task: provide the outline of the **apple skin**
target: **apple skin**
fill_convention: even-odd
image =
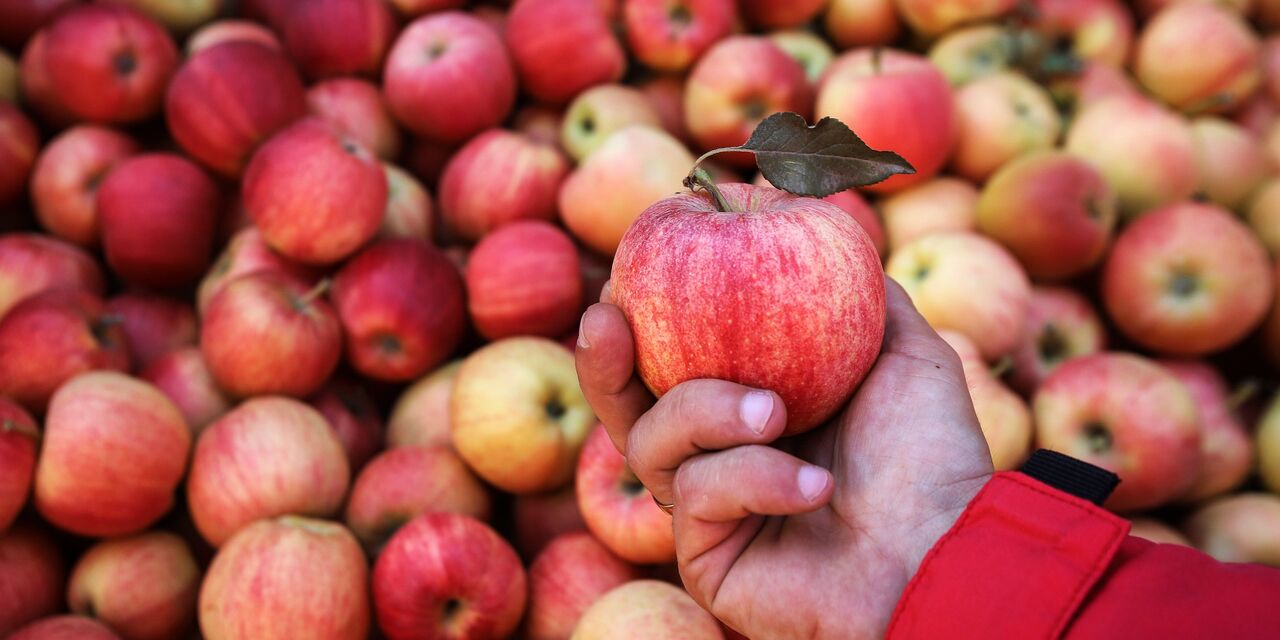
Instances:
[[[1032,22],[1032,29],[1048,38],[1070,37],[1070,52],[1085,61],[1095,61],[1118,69],[1125,65],[1133,42],[1134,19],[1128,7],[1118,0],[1034,0],[1035,16]]]
[[[1253,562],[1280,568],[1280,546],[1276,542],[1274,533],[1280,525],[1280,497],[1266,493],[1242,493],[1237,495],[1225,496],[1207,504],[1190,516],[1182,528],[1195,546],[1221,562]]]
[[[1188,389],[1177,378],[1153,362],[1136,355],[1110,352],[1076,357],[1054,370],[1037,390],[1032,403],[1037,446],[1055,450],[1119,474],[1122,482],[1103,506],[1118,512],[1138,511],[1162,505],[1184,494],[1192,485],[1200,468],[1200,429],[1196,406]]]
[[[941,232],[976,230],[976,215],[980,194],[978,188],[963,179],[947,176],[941,176],[902,190],[878,201],[876,205],[885,229],[887,247],[890,253],[920,237]]]
[[[557,214],[557,197],[571,167],[563,154],[551,145],[539,143],[527,135],[502,129],[493,129],[480,134],[463,146],[448,162],[441,177],[439,189],[439,206],[442,219],[452,236],[465,240],[476,241],[500,226],[519,220],[531,219],[553,221]],[[494,176],[502,176],[502,189],[493,189]]]
[[[596,600],[582,615],[572,637],[576,640],[640,640],[650,637],[679,638],[683,640],[721,640],[725,637],[719,624],[713,616],[702,608],[682,589],[669,583],[653,580],[636,580],[615,588]]]
[[[333,429],[347,457],[350,470],[354,476],[382,447],[383,437],[383,424],[377,405],[367,390],[356,381],[341,377],[334,377],[321,390],[308,399],[308,403],[319,411]]]
[[[15,104],[19,103],[21,95],[21,85],[18,73],[18,61],[16,56],[0,49],[0,98]]]
[[[885,256],[887,252],[887,243],[884,228],[877,213],[856,190],[847,190],[827,196],[823,200],[838,206],[852,217],[867,234],[881,257]]]
[[[389,52],[383,73],[383,90],[390,110],[402,125],[416,134],[441,142],[460,143],[485,130],[499,125],[511,111],[516,99],[516,76],[512,61],[499,35],[478,18],[458,10],[420,17],[402,31]]]
[[[1150,518],[1134,518],[1130,520],[1131,526],[1129,535],[1145,539],[1158,544],[1173,544],[1182,546],[1191,547],[1191,542],[1182,534],[1175,529],[1160,521]]]
[[[1246,129],[1227,120],[1214,117],[1201,117],[1192,121],[1192,129],[1197,141],[1199,171],[1201,178],[1200,188],[1210,201],[1235,211],[1245,210],[1250,199],[1271,176],[1272,164],[1258,138],[1250,134]]]
[[[973,81],[960,88],[955,95],[959,131],[951,166],[953,172],[978,184],[983,183],[999,170],[1025,154],[1054,148],[1062,129],[1062,122],[1052,98],[1044,88],[1017,72],[999,72]]]
[[[455,267],[442,252],[425,241],[401,238],[378,241],[360,252],[339,271],[335,278],[331,297],[343,330],[347,359],[356,371],[368,377],[386,381],[407,381],[417,378],[443,363],[458,346],[465,328],[466,316],[462,281]]]
[[[0,22],[0,45],[12,51],[20,51],[25,42],[59,15],[80,4],[75,0],[9,0],[0,10],[0,14],[3,18]]]
[[[14,232],[0,235],[0,318],[4,317],[13,307],[30,297],[52,289],[80,289],[95,294],[101,294],[105,288],[104,276],[101,269],[93,257],[77,247],[57,239],[33,233]]]
[[[307,0],[291,3],[282,30],[286,50],[290,57],[309,78],[320,78],[357,74],[377,75],[397,29],[390,8],[381,0]]]
[[[31,491],[41,437],[39,427],[33,417],[17,404],[0,396],[0,533],[9,530],[26,504]]]
[[[438,446],[406,446],[388,450],[375,457],[355,479],[345,510],[344,522],[373,556],[399,528],[419,515],[431,512],[460,513],[483,521],[490,517],[491,508],[488,490],[451,448]]]
[[[317,280],[318,270],[297,263],[277,253],[268,246],[259,231],[251,225],[234,234],[198,286],[196,295],[197,309],[202,317],[208,307],[209,301],[229,283],[242,276],[265,271],[279,272],[308,284]]]
[[[109,128],[90,125],[81,125],[66,130],[51,140],[41,151],[32,173],[30,194],[37,218],[43,228],[59,238],[86,248],[94,247],[99,243],[101,234],[97,204],[97,191],[102,180],[115,166],[138,151],[137,143],[128,135]]]
[[[403,16],[412,17],[453,9],[461,9],[467,4],[467,0],[390,0],[390,4]]]
[[[96,544],[81,556],[70,575],[67,598],[71,613],[91,616],[132,640],[164,640],[180,637],[194,629],[197,597],[202,574],[188,545],[177,535],[162,531],[153,531],[134,536],[107,540]]]
[[[194,163],[174,153],[147,153],[128,158],[114,167],[102,182],[97,194],[97,207],[101,220],[102,241],[107,263],[117,275],[134,284],[161,289],[176,289],[197,281],[208,265],[213,249],[213,236],[219,215],[221,197],[217,184]]]
[[[206,24],[190,35],[185,43],[188,58],[203,50],[222,43],[232,41],[245,41],[254,42],[282,52],[284,48],[276,34],[268,28],[256,22],[236,19],[221,19]]]
[[[298,0],[244,0],[238,3],[240,12],[244,17],[262,22],[269,26],[277,32],[281,31],[288,14],[292,7]]]
[[[526,606],[527,577],[518,557],[509,544],[485,524],[468,516],[449,513],[429,513],[417,517],[396,532],[379,555],[374,565],[372,580],[373,599],[379,627],[389,640],[405,640],[425,637],[447,639],[506,637],[515,631]]]
[[[1056,102],[1061,105],[1069,105],[1069,117],[1074,117],[1093,104],[1109,98],[1124,98],[1146,100],[1147,98],[1122,68],[1113,67],[1096,61],[1089,61],[1084,63],[1080,72],[1073,76],[1066,76],[1050,81],[1048,87]]]
[[[1273,492],[1280,492],[1280,396],[1276,396],[1271,402],[1262,415],[1255,429],[1255,443],[1257,454],[1257,470],[1262,486]]]
[[[388,199],[381,226],[376,237],[385,239],[392,238],[410,238],[432,242],[437,225],[431,199],[425,187],[411,173],[397,166],[384,162],[383,167],[388,187]]]
[[[658,117],[663,129],[672,136],[683,143],[690,143],[692,139],[685,122],[684,113],[684,102],[685,84],[683,76],[663,75],[653,77],[639,84],[639,89],[645,94]]]
[[[1280,368],[1280,296],[1277,296],[1272,305],[1267,317],[1264,321],[1260,332],[1264,354],[1273,367]],[[1280,263],[1278,263],[1272,277],[1273,282],[1278,290],[1280,290]],[[1276,486],[1280,486],[1279,482]]]
[[[0,634],[9,634],[29,622],[61,611],[66,580],[64,561],[50,531],[27,524],[18,524],[0,532]]]
[[[609,135],[629,125],[646,125],[657,128],[661,126],[661,120],[648,98],[639,89],[619,84],[606,84],[589,88],[575,98],[568,106],[562,119],[561,146],[574,160],[580,161],[600,146]]]
[[[1159,353],[1182,356],[1197,356],[1217,352],[1239,342],[1264,320],[1274,293],[1270,262],[1264,247],[1234,215],[1213,205],[1181,202],[1149,213],[1125,228],[1115,242],[1103,269],[1101,291],[1106,311],[1120,331],[1140,345]]]
[[[256,42],[237,40],[222,43],[201,50],[186,61],[174,76],[165,98],[165,117],[171,136],[184,151],[211,170],[232,178],[240,176],[257,146],[273,134],[306,114],[305,94],[301,79],[292,64],[280,51]]]
[[[103,302],[92,293],[73,289],[54,289],[29,297],[11,309],[0,321],[0,394],[9,397],[37,415],[43,414],[51,396],[65,382],[80,373],[99,369],[127,371],[131,368],[124,331],[106,315]]]
[[[986,440],[994,467],[997,471],[1016,470],[1024,462],[1031,452],[1033,430],[1030,410],[1024,401],[1009,389],[992,374],[973,341],[957,331],[943,329],[937,332],[958,355],[963,367],[966,383],[980,427]]]
[[[621,558],[634,564],[658,564],[672,562],[675,558],[675,546],[671,517],[656,506],[649,491],[626,465],[625,458],[616,450],[603,426],[596,426],[589,435],[577,463],[575,486],[579,510],[588,530],[602,543]]]
[[[400,131],[378,86],[369,81],[357,78],[335,78],[315,83],[306,90],[306,103],[308,112],[324,121],[341,136],[353,139],[367,148],[384,161],[391,161],[399,156],[401,145]]]
[[[1025,40],[1018,35],[999,25],[991,24],[978,24],[959,28],[942,36],[931,45],[927,52],[928,58],[954,87],[961,87],[979,78],[999,72],[1013,69],[1016,57]]]
[[[535,104],[528,104],[518,110],[515,115],[511,124],[514,131],[525,135],[533,141],[563,151],[560,147],[560,140],[565,111],[563,107]]]
[[[762,30],[772,31],[802,26],[817,17],[826,7],[828,0],[739,0],[739,11],[749,24]]]
[[[984,359],[994,361],[1012,352],[1016,347],[1025,322],[1031,291],[1027,276],[1014,257],[993,240],[971,232],[949,232],[928,235],[917,239],[893,252],[886,263],[885,272],[903,286],[922,315],[936,329],[952,329],[965,335],[977,345]]]
[[[829,67],[818,89],[815,118],[835,117],[850,127],[872,148],[893,150],[907,160],[917,171],[912,175],[897,175],[866,189],[875,193],[888,194],[925,181],[939,172],[950,156],[957,133],[955,105],[950,86],[938,68],[922,56],[892,49],[877,50],[862,48],[844,53]]]
[[[1240,16],[1211,3],[1197,2],[1178,2],[1159,12],[1143,28],[1135,47],[1133,68],[1138,81],[1151,93],[1173,107],[1188,112],[1229,112],[1259,86],[1261,79],[1260,40]],[[1214,47],[1201,51],[1191,51],[1185,45],[1189,38],[1214,43]]]
[[[108,314],[119,317],[134,370],[139,371],[150,365],[154,360],[170,351],[197,343],[197,325],[195,312],[192,306],[176,299],[153,294],[132,292],[120,294],[106,301],[105,309]]]
[[[307,118],[277,133],[256,152],[245,171],[243,189],[245,206],[268,245],[286,257],[306,264],[319,265],[332,264],[349,256],[376,235],[384,215],[387,200],[388,184],[381,165],[371,153],[352,139],[342,137],[317,119]]]
[[[19,61],[19,81],[23,102],[44,121],[56,127],[74,124],[78,120],[61,102],[57,95],[48,68],[47,59],[48,29],[43,29],[34,35],[23,49]]]
[[[902,21],[892,0],[831,0],[824,16],[823,23],[827,34],[840,50],[864,46],[886,46],[897,40],[903,29]]]
[[[51,400],[44,427],[43,444],[36,471],[34,501],[41,515],[57,527],[84,536],[104,537],[137,533],[155,522],[172,508],[175,490],[183,476],[191,446],[191,432],[178,408],[154,386],[117,372],[98,372],[83,373],[60,387]]]
[[[420,445],[428,446],[437,445],[452,447],[451,424],[449,405],[456,376],[461,364],[459,360],[444,365],[415,382],[403,391],[395,403],[388,419],[385,434],[387,448]]]
[[[1106,347],[1107,334],[1101,319],[1089,301],[1077,291],[1063,287],[1036,286],[1032,290],[1024,328],[1020,333],[1019,343],[1012,353],[1010,385],[1027,396],[1032,395],[1048,375],[1062,363],[1075,357],[1103,351]]]
[[[186,485],[188,505],[196,527],[203,538],[216,548],[226,544],[234,534],[256,520],[289,514],[317,517],[330,517],[338,514],[350,480],[350,469],[340,442],[320,412],[299,401],[276,396],[264,396],[247,400],[211,424],[202,432],[196,445]]]
[[[1118,198],[1101,174],[1083,159],[1058,151],[1042,151],[1021,156],[1006,164],[986,183],[977,207],[977,225],[979,231],[1004,245],[1020,262],[1031,277],[1040,280],[1060,280],[1084,273],[1101,261],[1109,245],[1118,216]]]
[[[222,9],[223,0],[104,0],[103,3],[129,7],[153,19],[175,34],[185,34],[216,17]]]
[[[575,486],[570,486],[561,490],[549,493],[520,495],[515,497],[511,515],[514,528],[512,539],[522,557],[531,561],[556,537],[572,532],[586,532],[587,527],[579,509]]]
[[[1159,363],[1183,383],[1191,394],[1200,416],[1201,436],[1201,465],[1195,481],[1180,501],[1194,503],[1232,491],[1242,484],[1251,470],[1254,458],[1253,444],[1244,425],[1233,412],[1230,398],[1231,392],[1225,379],[1212,365],[1197,361],[1176,361],[1164,360]]]
[[[712,44],[732,34],[738,10],[733,0],[682,0],[673,3],[667,0],[624,0],[623,5],[623,18],[629,49],[638,61],[651,69],[662,72],[679,72],[689,68]]]
[[[561,640],[571,636],[583,613],[599,598],[616,587],[640,578],[639,571],[612,553],[589,533],[580,531],[562,534],[554,539],[538,554],[529,567],[529,597],[524,636],[528,640]]]
[[[612,32],[607,16],[594,0],[516,0],[507,17],[505,40],[519,75],[521,88],[539,101],[552,104],[564,104],[590,86],[620,81],[626,69],[626,53]]]
[[[561,487],[572,481],[575,463],[595,418],[579,387],[572,354],[551,340],[531,337],[505,338],[481,348],[464,360],[456,378],[450,404],[453,444],[463,459],[485,481],[505,491],[519,494],[543,492]]]
[[[57,106],[74,120],[101,123],[135,123],[146,119],[159,112],[166,86],[178,65],[178,53],[171,37],[158,23],[129,8],[99,4],[77,6],[58,17],[45,31],[43,66]],[[29,71],[24,63],[23,74]]]
[[[6,640],[122,640],[119,636],[107,626],[90,618],[76,615],[58,615],[41,619],[18,630]]]
[[[904,21],[917,33],[926,37],[933,37],[946,32],[963,23],[974,22],[997,17],[1015,9],[1016,0],[894,0],[897,8]]]
[[[235,639],[327,638],[334,640],[363,640],[371,631],[367,560],[353,536],[340,524],[305,517],[287,516],[249,524],[219,550],[209,567],[199,595],[199,624],[205,637]]]
[[[33,169],[40,145],[39,134],[34,124],[22,110],[6,100],[0,99],[0,135],[6,143],[0,149],[0,206],[7,206],[15,203],[26,192],[28,179]]]
[[[222,390],[218,388],[198,346],[189,346],[174,349],[156,358],[138,376],[153,385],[161,391],[179,408],[194,436],[198,436],[202,429],[232,408],[232,402]]]
[[[577,322],[583,299],[583,285],[579,267],[578,251],[569,237],[553,225],[539,221],[523,221],[507,225],[486,236],[470,254],[465,276],[468,309],[477,332],[491,340],[518,335],[557,337],[571,330]]]
[[[1186,121],[1147,99],[1130,97],[1113,97],[1091,103],[1078,114],[1068,130],[1064,147],[1067,152],[1080,156],[1095,166],[1119,195],[1122,217],[1131,219],[1162,205],[1190,198],[1199,184],[1199,175],[1195,137]]]

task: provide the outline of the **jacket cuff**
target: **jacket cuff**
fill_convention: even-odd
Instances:
[[[988,637],[1059,637],[1093,586],[1103,574],[1128,534],[1129,522],[1088,501],[1053,488],[1020,472],[999,472],[992,477],[953,526],[930,550],[900,599],[886,635],[894,639],[984,636]]]

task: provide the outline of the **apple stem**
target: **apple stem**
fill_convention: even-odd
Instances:
[[[332,282],[330,278],[324,278],[296,300],[295,305],[298,309],[302,309],[310,305],[314,300],[323,295],[330,289]]]
[[[872,48],[870,61],[873,74],[880,75],[882,71],[882,58],[883,48],[879,46],[876,46]]]
[[[683,181],[684,186],[691,191],[695,191],[699,188],[706,190],[712,197],[719,211],[724,212],[729,212],[734,210],[727,200],[717,187],[712,177],[701,165],[705,160],[719,153],[730,151],[745,151],[738,147],[722,147],[707,152],[697,159],[693,168]]]
[[[1228,409],[1233,412],[1239,409],[1243,405],[1257,395],[1260,390],[1260,385],[1258,380],[1254,379],[1247,379],[1242,382],[1228,398],[1226,404]]]
[[[994,364],[990,369],[991,376],[995,378],[1000,378],[1012,368],[1013,364],[1013,360],[1011,356],[1005,356]]]

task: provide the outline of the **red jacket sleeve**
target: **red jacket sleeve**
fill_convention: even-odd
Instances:
[[[1256,565],[1222,564],[1195,550],[1169,545],[1158,545],[1128,536],[1128,522],[1095,505],[1019,473],[1004,472],[995,474],[950,530],[929,552],[901,598],[887,633],[891,639],[976,638],[1249,638],[1280,637],[1280,570]]]

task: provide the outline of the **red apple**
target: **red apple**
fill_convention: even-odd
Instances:
[[[370,632],[370,611],[367,562],[355,538],[340,524],[305,517],[289,516],[252,523],[230,540],[216,555],[201,588],[199,599],[199,626],[206,638],[324,638],[334,640],[364,640]]]
[[[457,237],[468,240],[477,240],[504,224],[524,219],[555,220],[557,196],[569,170],[568,162],[555,147],[537,142],[526,135],[501,129],[493,129],[477,136],[460,149],[449,161],[442,176],[439,191],[439,202],[441,215],[449,231]],[[495,176],[501,176],[502,189],[493,188]]]
[[[55,90],[48,68],[47,57],[48,29],[43,29],[35,34],[22,51],[19,70],[20,90],[24,102],[45,121],[55,126],[63,126],[75,123],[77,119],[62,103]]]
[[[1266,493],[1244,493],[1220,498],[1199,509],[1184,524],[1184,531],[1195,546],[1221,562],[1250,562],[1280,567],[1280,545],[1276,541],[1274,533],[1280,525],[1280,497]]]
[[[1202,117],[1192,121],[1192,129],[1197,141],[1199,174],[1201,178],[1200,189],[1210,201],[1232,210],[1239,211],[1245,209],[1250,199],[1272,175],[1274,167],[1259,139],[1243,128],[1227,120],[1213,117]]]
[[[120,640],[122,639],[107,626],[90,618],[76,615],[59,615],[42,619],[25,626],[9,636],[7,640]]]
[[[390,238],[410,238],[432,242],[437,224],[434,219],[434,213],[430,195],[422,184],[406,170],[388,163],[382,163],[388,187],[388,199],[382,222],[377,237],[385,239]]]
[[[1065,40],[1069,45],[1069,52],[1086,61],[1096,61],[1118,69],[1126,63],[1133,38],[1134,20],[1130,10],[1119,0],[1035,0],[1032,29],[1049,39]]]
[[[396,29],[391,12],[383,0],[307,0],[303,2],[294,2],[287,11],[282,31],[287,52],[292,60],[310,77],[319,78],[355,74],[377,75]]]
[[[1188,547],[1192,546],[1189,540],[1175,529],[1160,521],[1149,518],[1132,518],[1131,523],[1130,535],[1160,544],[1174,544]]]
[[[822,199],[838,206],[852,217],[867,234],[880,256],[885,256],[887,249],[885,231],[877,213],[855,190],[849,190],[830,195]]]
[[[135,370],[142,370],[159,357],[177,348],[197,344],[197,329],[194,309],[190,305],[174,299],[157,295],[140,293],[122,293],[106,301],[105,309],[108,314],[118,317],[125,335],[131,362]]]
[[[377,405],[363,386],[349,379],[337,378],[331,380],[318,392],[307,401],[322,414],[333,429],[348,459],[349,467],[354,474],[382,448],[383,434],[382,420]]]
[[[127,135],[108,128],[84,125],[68,129],[54,138],[41,150],[31,178],[31,197],[37,217],[42,227],[53,235],[83,247],[95,247],[100,241],[100,227],[97,204],[97,191],[105,176],[116,166],[138,151],[137,143]]]
[[[191,446],[191,434],[180,411],[164,394],[149,384],[116,372],[91,372],[77,376],[59,388],[50,402],[35,480],[35,505],[43,517],[55,526],[83,536],[115,536],[138,532],[151,525],[171,509],[175,490],[184,473]]]
[[[626,465],[625,459],[614,447],[603,427],[598,425],[588,437],[578,461],[575,482],[579,510],[589,530],[610,550],[630,563],[653,564],[670,562],[676,558],[671,516],[657,507],[648,491]]]
[[[1150,213],[1126,227],[1115,242],[1102,274],[1102,297],[1109,316],[1124,334],[1142,346],[1166,354],[1186,356],[1203,355],[1219,351],[1239,342],[1263,321],[1274,292],[1267,252],[1246,226],[1228,212],[1212,205],[1182,202]]]
[[[397,400],[388,419],[386,431],[386,447],[391,448],[418,445],[433,445],[452,446],[451,425],[449,405],[457,372],[462,361],[454,361],[439,368],[408,387]]]
[[[240,11],[245,17],[263,22],[270,26],[275,30],[280,31],[292,6],[300,0],[242,0],[239,4]]]
[[[519,109],[516,113],[512,122],[512,128],[517,132],[523,134],[535,142],[559,149],[564,113],[564,109],[556,106],[533,104],[529,104]]]
[[[222,9],[223,0],[101,0],[105,3],[127,6],[149,16],[176,34],[186,34],[217,16]]]
[[[977,205],[980,198],[980,192],[975,186],[964,180],[947,176],[941,176],[902,190],[878,201],[877,205],[886,232],[888,249],[892,252],[920,237],[941,232],[976,230]]]
[[[33,481],[41,435],[37,423],[24,409],[6,398],[0,397],[0,533],[8,530],[27,503]]]
[[[1044,88],[1017,72],[999,72],[975,80],[958,89],[955,96],[959,132],[951,165],[952,170],[958,175],[979,184],[1020,156],[1036,151],[1052,149],[1056,144],[1062,129],[1061,119],[1051,96]]]
[[[53,289],[79,289],[100,295],[105,287],[102,271],[92,257],[80,249],[54,238],[31,233],[10,233],[0,235],[0,319],[16,305],[31,296]]]
[[[734,0],[624,0],[623,5],[624,24],[630,51],[641,63],[654,70],[677,72],[689,68],[712,44],[732,33],[737,12]]]
[[[613,589],[640,577],[638,570],[619,558],[587,532],[570,532],[557,537],[542,550],[530,565],[528,614],[525,621],[525,637],[529,640],[559,640],[571,636],[583,613],[598,599]]]
[[[67,597],[70,611],[95,618],[130,639],[145,640],[164,640],[180,637],[194,628],[197,596],[201,579],[200,570],[188,545],[177,535],[162,531],[154,531],[134,536],[112,539],[95,544],[78,560],[70,576]]]
[[[30,525],[19,524],[5,531],[0,529],[0,634],[9,634],[32,621],[59,611],[63,602],[66,575],[62,556],[50,532]]]
[[[647,97],[639,89],[619,84],[606,84],[593,87],[578,95],[568,106],[562,120],[561,146],[573,159],[580,161],[600,146],[612,133],[631,125],[646,125],[657,128],[661,126],[659,116]]]
[[[505,33],[506,42],[519,75],[521,88],[539,101],[556,104],[564,104],[590,86],[621,80],[626,68],[626,54],[611,30],[607,15],[595,0],[516,0],[508,16]]]
[[[695,602],[684,589],[671,584],[655,580],[638,580],[629,582],[610,591],[601,597],[584,612],[572,637],[579,640],[641,640],[646,637],[679,638],[683,640],[722,640],[725,636],[715,618]]]
[[[288,514],[330,518],[338,513],[348,487],[350,472],[344,451],[332,429],[319,412],[297,400],[278,397],[259,397],[246,401],[211,424],[203,431],[196,445],[186,486],[188,505],[197,530],[212,545],[219,548],[253,521]]]
[[[1195,481],[1182,500],[1188,502],[1198,502],[1230,491],[1242,484],[1250,471],[1254,460],[1253,444],[1244,425],[1234,414],[1227,382],[1215,368],[1207,363],[1194,361],[1166,361],[1159,363],[1186,386],[1196,404],[1200,419],[1202,463]]]
[[[1208,2],[1178,2],[1161,11],[1148,22],[1140,34],[1135,50],[1133,69],[1142,86],[1160,99],[1178,109],[1192,113],[1229,111],[1255,91],[1261,81],[1260,44],[1257,36],[1240,16]],[[1202,50],[1185,47],[1189,39],[1215,44]]]
[[[1268,93],[1259,92],[1243,104],[1230,119],[1235,122],[1257,138],[1265,138],[1269,129],[1280,114],[1280,110]]]
[[[230,177],[240,176],[258,144],[306,113],[304,88],[296,70],[280,51],[259,43],[241,40],[225,42],[200,51],[187,60],[174,76],[165,98],[165,117],[171,136],[184,151],[212,170]]]
[[[420,638],[456,638],[507,637],[515,630],[525,608],[527,578],[519,559],[508,543],[486,525],[468,516],[449,513],[432,513],[419,516],[400,529],[388,542],[376,560],[372,578],[373,598],[379,627],[389,640],[406,640]]]
[[[250,226],[235,233],[197,288],[197,308],[203,317],[211,299],[229,283],[241,276],[266,271],[278,272],[310,284],[317,278],[316,270],[303,266],[284,257],[272,250],[266,243],[256,228]]]
[[[579,510],[575,487],[570,486],[562,490],[550,493],[520,495],[515,497],[512,516],[514,527],[513,541],[523,558],[532,560],[555,538],[565,533],[587,530],[585,522]]]
[[[316,83],[307,90],[306,101],[308,112],[324,121],[342,137],[353,139],[370,150],[382,160],[392,161],[399,155],[401,143],[398,127],[378,86],[368,81],[356,78],[336,78]]]
[[[1014,388],[1029,396],[1034,393],[1048,375],[1063,363],[1073,358],[1099,352],[1105,349],[1107,334],[1101,319],[1088,300],[1074,290],[1055,287],[1034,287],[1032,291],[1024,327],[1017,346],[1012,353],[1010,382]]]
[[[516,97],[515,70],[499,35],[479,19],[463,12],[450,11],[417,19],[401,32],[388,55],[383,75],[383,89],[389,107],[400,123],[415,133],[438,141],[452,143],[461,142],[486,129],[499,125],[511,111]]]
[[[77,0],[7,0],[0,8],[0,45],[15,51],[20,50],[24,42],[41,28],[52,21],[55,17],[78,4]]]
[[[960,24],[995,18],[1015,8],[1015,0],[895,0],[896,5],[905,22],[921,35],[931,37],[945,32]]]
[[[224,42],[237,41],[245,41],[257,43],[282,52],[284,47],[272,30],[258,23],[246,20],[232,19],[221,19],[204,25],[188,37],[186,43],[186,53],[189,58],[203,50]]]
[[[739,0],[739,7],[743,16],[749,24],[763,30],[774,30],[798,27],[814,19],[826,8],[829,0]]]
[[[510,224],[486,236],[471,253],[466,271],[467,303],[471,318],[480,334],[492,340],[518,335],[556,337],[570,330],[577,322],[583,298],[583,285],[578,265],[578,253],[570,237],[555,227],[542,221],[527,221]]]
[[[402,15],[412,17],[445,10],[462,8],[467,4],[466,0],[390,0],[391,5]]]
[[[667,76],[656,76],[640,84],[639,88],[645,94],[658,117],[663,129],[672,136],[682,142],[691,142],[684,115],[684,100],[685,84],[682,76]]]
[[[825,31],[841,50],[861,46],[886,46],[897,40],[902,30],[901,19],[892,0],[831,0],[824,17]]]
[[[7,206],[14,203],[26,192],[28,179],[35,163],[40,143],[40,139],[34,124],[17,106],[0,98],[0,137],[5,143],[0,149],[0,206]]]
[[[1179,380],[1158,365],[1138,356],[1119,353],[1099,353],[1072,359],[1054,370],[1037,390],[1033,403],[1037,446],[1062,452],[1120,475],[1121,483],[1104,505],[1115,511],[1134,511],[1158,506],[1184,494],[1194,481],[1200,468],[1200,433],[1196,406],[1189,391]]]
[[[155,359],[141,372],[140,377],[153,385],[165,394],[180,410],[195,435],[199,434],[208,424],[230,410],[232,404],[223,391],[218,388],[198,346],[190,346],[174,349]]]

